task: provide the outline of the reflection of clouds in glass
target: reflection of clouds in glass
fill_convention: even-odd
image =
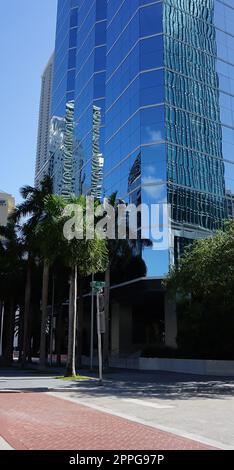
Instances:
[[[142,177],[142,190],[144,190],[147,195],[152,198],[157,199],[158,202],[167,202],[167,196],[165,193],[165,186],[162,179],[155,178],[152,176],[144,176],[146,177]]]
[[[146,127],[146,132],[149,136],[151,141],[156,141],[163,140],[162,130],[161,132],[161,130],[157,130],[153,129],[149,126]]]
[[[144,167],[144,172],[150,174],[155,174],[156,168],[152,165],[147,165],[145,166]]]

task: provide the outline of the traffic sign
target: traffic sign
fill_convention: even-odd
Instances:
[[[99,281],[94,281],[90,283],[90,287],[96,292],[98,292],[102,290],[105,286],[105,282]]]

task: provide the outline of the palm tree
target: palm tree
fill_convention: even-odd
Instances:
[[[76,356],[76,338],[77,316],[77,284],[85,277],[92,273],[104,271],[106,267],[108,257],[106,240],[98,239],[96,235],[94,239],[85,239],[85,229],[83,239],[73,238],[69,240],[64,237],[63,232],[64,225],[72,217],[72,213],[68,216],[62,215],[65,205],[72,204],[80,207],[80,211],[83,215],[83,220],[85,220],[86,204],[86,198],[83,196],[66,199],[62,197],[53,195],[47,198],[47,210],[50,210],[54,215],[54,236],[57,237],[56,246],[58,255],[63,256],[64,264],[69,267],[70,271],[69,302],[69,317],[68,340],[67,367],[66,376],[76,376],[76,370],[75,362]]]
[[[41,324],[40,347],[40,368],[43,369],[46,364],[46,337],[47,315],[48,294],[49,286],[49,280],[50,268],[58,256],[63,252],[61,239],[62,233],[61,212],[65,205],[65,201],[62,197],[53,195],[44,197],[44,210],[36,228],[36,233],[40,247],[40,253],[43,258],[43,274],[42,297],[42,315]]]
[[[67,243],[68,253],[67,260],[71,269],[69,315],[70,315],[69,322],[68,353],[66,376],[76,376],[75,359],[76,355],[75,352],[77,317],[77,279],[79,281],[93,273],[105,271],[108,259],[108,255],[107,244],[105,240],[98,238],[95,234],[94,239],[74,239]],[[81,208],[83,215],[83,220],[85,220],[86,201],[84,196],[80,196],[80,197],[72,199],[72,202],[76,204]],[[100,202],[96,201],[95,205],[97,206]]]
[[[5,340],[6,338],[3,359],[5,364],[10,365],[13,360],[13,345],[15,326],[15,314],[17,306],[20,304],[21,290],[21,286],[20,281],[22,277],[24,266],[22,258],[23,250],[22,244],[19,237],[17,225],[9,221],[6,227],[0,227],[0,234],[2,238],[0,240],[0,263],[1,267],[0,274],[0,297],[1,303],[5,305],[4,324],[4,328],[6,331]]]
[[[109,312],[110,306],[110,288],[111,268],[114,258],[121,249],[126,246],[125,240],[107,239],[108,251],[108,261],[107,268],[105,271],[105,282],[104,297],[105,319],[105,331],[103,339],[103,362],[105,367],[108,367],[109,359],[109,325],[110,321]],[[117,198],[117,192],[114,192],[107,200],[108,204],[112,205],[114,209],[115,213],[115,232],[117,228],[117,217],[116,217],[118,209],[118,205],[124,202]]]
[[[25,290],[24,323],[23,336],[23,344],[22,365],[24,365],[27,358],[29,347],[29,324],[30,310],[31,296],[32,278],[33,262],[35,253],[38,249],[35,237],[36,228],[43,213],[45,205],[45,197],[53,192],[53,186],[52,179],[48,176],[43,180],[39,189],[28,185],[21,188],[20,192],[23,199],[23,202],[17,206],[10,219],[17,222],[24,218],[29,217],[24,224],[22,230],[25,246],[25,250],[27,253],[27,272]],[[48,272],[44,271],[44,276],[46,276]],[[46,286],[46,282],[42,283]]]

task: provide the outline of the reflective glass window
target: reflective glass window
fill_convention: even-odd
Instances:
[[[142,106],[150,104],[155,104],[164,102],[164,75],[163,70],[151,71],[153,72],[142,73],[140,76],[140,105]]]
[[[76,49],[72,49],[69,51],[68,62],[68,68],[75,68],[76,64]]]
[[[68,72],[67,79],[67,91],[70,91],[75,89],[75,70],[72,70]]]
[[[168,250],[156,250],[152,248],[144,248],[143,250],[142,257],[146,265],[147,269],[147,276],[152,277],[163,277],[168,273],[169,265],[169,254]]]
[[[69,48],[71,48],[76,47],[77,39],[77,28],[75,28],[70,31],[69,40]]]
[[[98,0],[96,3],[96,17],[97,21],[100,20],[104,19],[106,18],[107,8],[107,0]]]
[[[95,31],[95,44],[97,45],[101,45],[106,43],[106,22],[104,21],[101,22],[96,24]]]
[[[165,139],[165,135],[164,112],[164,106],[158,106],[158,107],[142,109],[141,112],[141,140],[142,144],[145,143],[156,142]]]
[[[94,66],[96,71],[99,70],[104,70],[106,66],[106,46],[102,46],[104,47],[96,47],[95,50],[95,61]]]
[[[99,73],[94,75],[94,98],[102,97],[105,96],[105,74],[103,73]]]
[[[141,148],[141,172],[142,184],[148,184],[146,183],[157,184],[162,183],[166,181],[167,177],[167,168],[166,149],[165,144],[157,144],[159,145],[143,146]]]
[[[72,92],[68,92],[66,95],[66,100],[67,102],[73,100],[74,100],[74,99],[75,94],[73,90]]]
[[[145,36],[149,36],[154,34],[157,33],[162,32],[162,5],[163,4],[159,3],[154,5],[144,7],[140,9],[140,35],[141,37]]]
[[[76,27],[78,24],[78,9],[73,9],[72,11],[71,9],[70,22],[70,27],[73,28],[71,27]]]
[[[158,67],[163,65],[163,38],[160,34],[160,36],[157,36],[141,40],[140,45],[140,64],[141,70],[145,70],[155,68],[153,67]]]

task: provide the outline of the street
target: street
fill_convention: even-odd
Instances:
[[[134,449],[234,449],[234,379],[192,376],[172,373],[150,373],[127,371],[112,371],[104,375],[104,385],[100,387],[95,379],[78,382],[56,379],[56,375],[41,375],[36,372],[8,370],[2,370],[0,381],[0,448],[29,449]],[[89,375],[89,371],[81,371],[85,375]]]

